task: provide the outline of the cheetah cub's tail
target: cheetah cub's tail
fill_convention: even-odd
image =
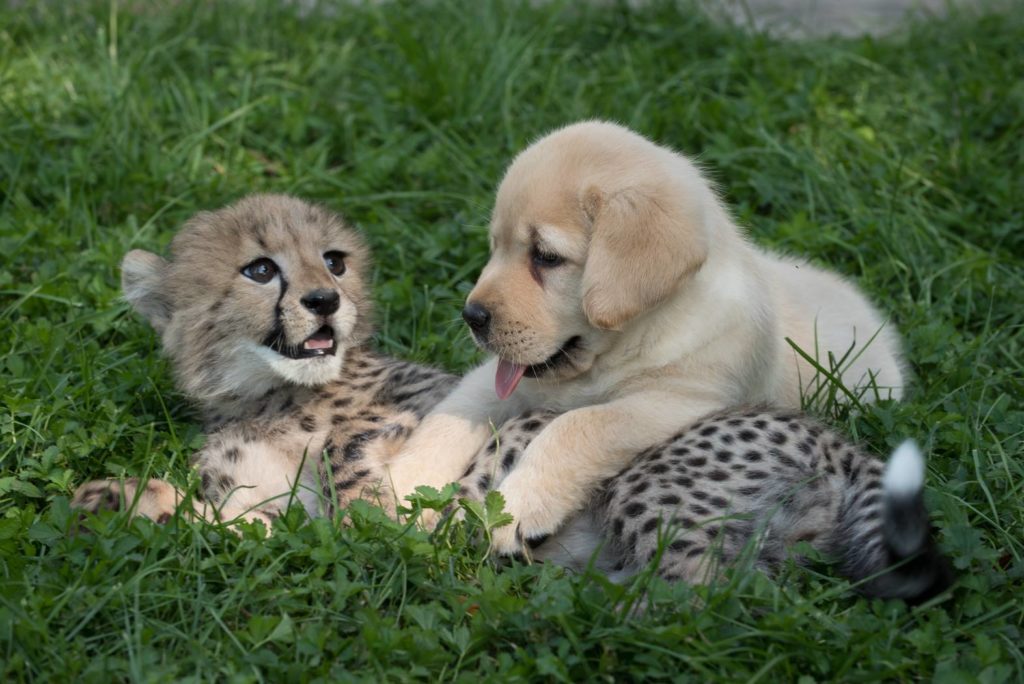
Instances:
[[[838,544],[845,574],[852,579],[862,581],[861,592],[869,597],[900,598],[910,602],[922,602],[944,591],[953,582],[953,573],[949,562],[936,547],[923,497],[925,470],[924,456],[915,442],[907,440],[894,451],[885,467],[881,480],[881,511],[868,503],[877,498],[861,488],[854,487],[854,493],[843,502],[840,519]]]

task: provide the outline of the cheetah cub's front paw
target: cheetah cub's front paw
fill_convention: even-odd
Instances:
[[[175,512],[181,498],[175,488],[165,481],[153,479],[147,481],[142,488],[139,478],[113,479],[91,481],[82,485],[76,490],[71,502],[71,507],[88,512],[95,513],[101,510],[133,510],[135,515],[141,515],[161,524],[166,523]]]

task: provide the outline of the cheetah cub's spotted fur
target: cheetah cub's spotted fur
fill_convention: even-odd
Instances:
[[[272,519],[295,499],[314,515],[326,513],[332,503],[373,492],[388,454],[453,386],[456,378],[437,370],[385,357],[368,349],[370,306],[363,286],[369,258],[362,240],[337,217],[315,206],[284,196],[254,196],[217,212],[198,214],[174,239],[170,261],[139,250],[127,254],[122,268],[126,299],[158,329],[182,390],[199,405],[207,431],[206,445],[194,456],[203,498],[186,513],[205,519]],[[663,551],[657,569],[665,579],[699,582],[749,548],[762,569],[774,569],[792,543],[803,540],[839,559],[841,569],[869,595],[921,599],[949,584],[944,562],[933,548],[921,495],[924,462],[912,450],[895,457],[884,474],[882,464],[805,416],[773,412],[736,412],[708,418],[643,453],[560,531],[534,548],[533,557],[578,568],[590,564],[616,575],[631,574]],[[526,445],[555,416],[537,411],[506,422],[475,459],[461,481],[463,495],[481,498],[513,470]],[[89,511],[131,504],[136,513],[165,522],[178,508],[183,496],[167,482],[130,480],[89,482],[78,489],[74,504]]]
[[[944,591],[952,581],[952,568],[935,546],[922,496],[925,472],[923,455],[911,441],[900,446],[886,464],[807,415],[773,409],[736,409],[706,418],[638,455],[631,465],[603,485],[602,492],[558,537],[542,541],[535,554],[571,565],[586,557],[586,546],[566,555],[573,531],[579,532],[583,524],[599,530],[606,547],[600,561],[613,564],[603,569],[629,576],[657,558],[657,573],[666,580],[697,583],[711,579],[720,568],[749,553],[755,567],[770,574],[782,564],[793,545],[801,541],[837,561],[841,573],[858,584],[858,591],[869,596],[922,601]],[[534,413],[509,421],[462,481],[465,495],[479,498],[511,470],[527,445],[555,414]]]

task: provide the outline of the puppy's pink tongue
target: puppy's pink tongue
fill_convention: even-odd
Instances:
[[[499,358],[495,381],[495,387],[498,398],[505,401],[514,391],[525,372],[526,366],[516,364]]]

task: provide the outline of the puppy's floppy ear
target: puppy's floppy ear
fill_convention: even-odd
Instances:
[[[683,193],[648,187],[629,188],[608,195],[594,185],[584,191],[582,199],[583,210],[591,225],[591,237],[583,275],[583,310],[592,326],[603,329],[620,330],[629,320],[664,301],[685,278],[702,265],[707,256],[707,240],[701,228],[702,213],[698,207],[686,207]]]
[[[125,297],[135,310],[147,320],[158,333],[162,333],[170,321],[172,313],[172,305],[167,293],[169,286],[167,279],[168,262],[157,255],[143,250],[132,250],[122,259],[122,290]]]

